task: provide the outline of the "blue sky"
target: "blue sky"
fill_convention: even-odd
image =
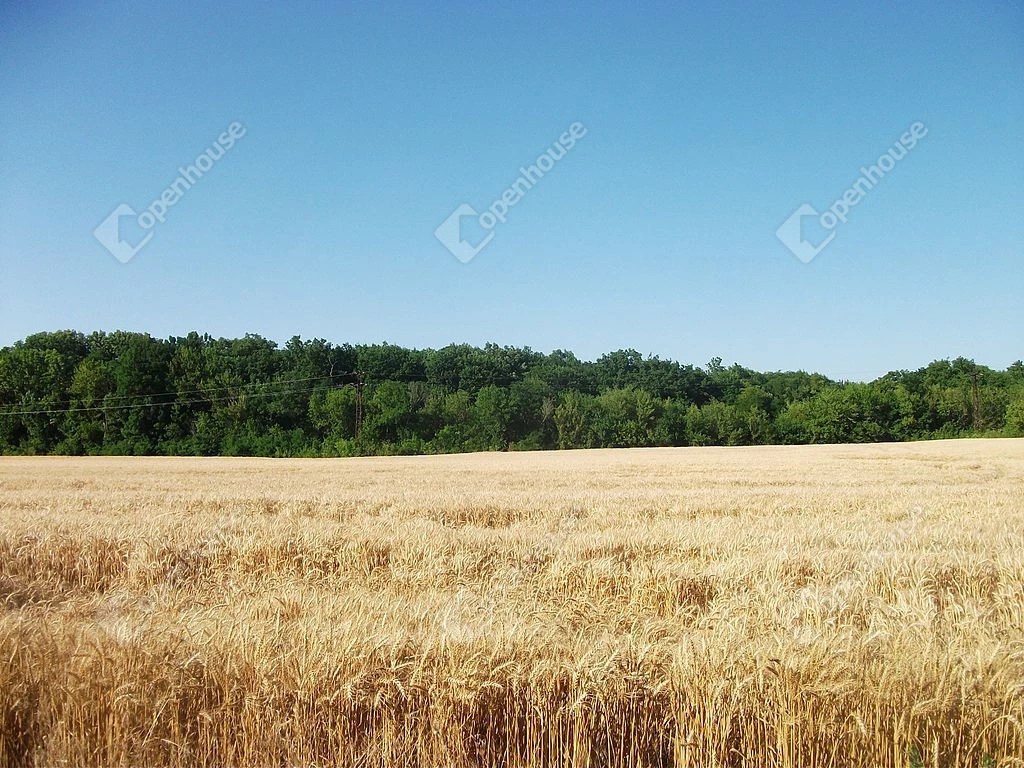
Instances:
[[[291,336],[436,347],[460,341],[571,349],[586,359],[624,346],[700,365],[714,356],[760,369],[806,369],[855,380],[962,354],[1001,368],[1022,357],[1024,274],[1024,8],[1017,2],[970,3],[746,4],[553,5],[549,4],[336,4],[58,3],[0,9],[0,345],[40,330],[144,330],[163,337],[198,330],[229,337],[253,331],[282,342]],[[442,247],[433,232],[462,202],[482,211],[575,121],[587,133],[511,210],[483,251],[464,265]],[[776,237],[776,229],[804,202],[823,212],[917,120],[928,133],[858,204],[815,260],[803,264]],[[122,202],[142,211],[234,121],[246,134],[173,206],[135,257],[122,265],[94,238],[93,230]],[[121,236],[134,244],[146,232],[125,216]],[[485,234],[470,216],[462,232],[473,243]],[[805,237],[818,242],[825,232],[805,218]]]

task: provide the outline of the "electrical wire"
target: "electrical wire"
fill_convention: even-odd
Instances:
[[[304,388],[252,393],[242,392],[230,396],[172,401],[157,403],[140,403],[123,405],[99,406],[57,409],[44,409],[0,412],[0,416],[20,416],[45,414],[52,415],[72,413],[120,410],[128,410],[220,402],[234,400],[243,397],[259,398],[312,392],[322,389],[321,387]],[[328,389],[337,389],[347,385],[334,385]]]

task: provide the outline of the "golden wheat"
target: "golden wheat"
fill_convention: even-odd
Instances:
[[[961,766],[1024,765],[1024,440],[969,441],[873,446],[652,449],[339,460],[50,458],[0,458],[0,766],[215,766]]]

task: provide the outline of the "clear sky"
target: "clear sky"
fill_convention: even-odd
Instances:
[[[1018,2],[970,2],[616,4],[250,3],[2,3],[0,22],[0,346],[40,330],[141,330],[163,337],[197,330],[227,337],[253,331],[282,342],[291,336],[436,347],[463,341],[571,349],[585,359],[625,346],[698,365],[714,356],[760,369],[805,369],[856,380],[961,354],[1001,369],[1024,355],[1024,7]],[[916,121],[928,132],[853,208],[815,259],[805,264],[782,245],[775,232],[804,202],[823,212]],[[513,206],[475,259],[463,264],[435,238],[435,229],[464,202],[482,212],[576,121],[587,133]],[[246,133],[147,231],[131,216],[121,217],[119,236],[132,246],[153,235],[126,264],[99,244],[93,231],[121,203],[141,212],[235,121]],[[816,247],[829,233],[811,216],[800,232]],[[475,245],[488,233],[468,216],[461,235]]]

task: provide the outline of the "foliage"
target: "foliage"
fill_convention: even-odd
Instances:
[[[702,368],[644,355],[632,349],[613,351],[590,363],[560,349],[548,354],[517,347],[453,345],[440,349],[415,350],[389,344],[353,345],[293,337],[282,347],[257,335],[224,340],[196,333],[161,340],[144,333],[37,333],[0,351],[0,452],[15,454],[139,454],[323,456],[600,447],[868,442],[1001,434],[1024,437],[1024,364],[1018,362],[1000,372],[961,358],[934,362],[917,371],[895,371],[869,383],[838,382],[803,371],[762,373],[715,358]]]

